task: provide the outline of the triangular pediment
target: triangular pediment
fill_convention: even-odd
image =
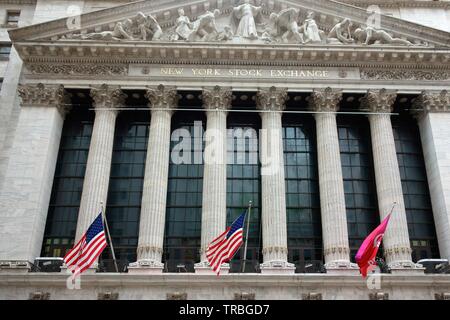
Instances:
[[[425,48],[450,48],[450,33],[427,27],[392,17],[381,15],[380,19],[363,9],[330,0],[250,0],[251,8],[243,5],[244,1],[226,0],[196,1],[139,1],[89,13],[76,17],[60,19],[9,31],[14,43],[23,43],[27,41],[58,44],[58,42],[106,42],[124,43],[137,42],[141,44],[148,43],[197,43],[214,42],[218,44],[247,45],[290,45],[300,46],[307,45],[338,45],[347,46],[364,45],[366,39],[369,46],[403,46]],[[245,24],[255,22],[256,36],[251,34],[251,27]],[[184,9],[185,17],[180,19],[179,8]],[[245,13],[252,10],[250,19]],[[366,24],[370,22],[368,30]]]

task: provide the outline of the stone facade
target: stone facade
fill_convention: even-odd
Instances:
[[[17,0],[0,3],[0,19],[7,19],[7,10],[21,10],[18,29],[0,28],[0,41],[14,44],[8,59],[0,60],[0,77],[3,81],[0,96],[0,292],[2,299],[108,299],[161,299],[183,297],[189,299],[231,299],[246,291],[258,299],[370,299],[379,297],[393,299],[430,299],[450,293],[449,275],[424,275],[421,266],[412,261],[405,209],[391,121],[392,106],[400,94],[416,96],[415,109],[421,137],[441,258],[450,259],[450,131],[449,73],[450,19],[448,8],[430,1],[412,1],[394,5],[378,0],[384,14],[374,30],[362,27],[371,16],[365,1],[290,0],[257,0],[248,5],[229,0],[206,1],[200,4],[194,1],[115,1],[89,0],[69,1]],[[66,289],[66,275],[28,272],[31,264],[40,254],[63,124],[66,112],[74,112],[67,100],[70,89],[89,89],[95,108],[95,119],[75,238],[79,237],[107,201],[116,118],[128,90],[145,90],[151,116],[140,221],[137,261],[129,265],[129,274],[89,274],[82,277],[81,290]],[[225,274],[218,280],[210,274],[205,254],[208,243],[226,227],[226,127],[234,91],[254,92],[262,128],[270,133],[261,137],[262,231],[263,236],[261,274]],[[211,145],[215,161],[204,166],[201,247],[201,258],[194,274],[161,274],[169,158],[171,118],[179,98],[176,90],[200,90],[207,119],[207,129],[215,133]],[[344,93],[365,94],[359,103],[369,119],[379,207],[382,219],[394,204],[392,224],[383,241],[386,259],[394,273],[381,275],[380,286],[369,286],[358,274],[356,266],[351,263],[336,117]],[[294,274],[295,268],[288,258],[285,179],[281,120],[290,93],[309,92],[308,104],[316,123],[324,257],[327,274]],[[242,23],[242,10],[251,10],[250,23]],[[428,14],[416,15],[418,6]],[[360,8],[349,7],[344,3],[354,3]],[[191,18],[194,25],[182,25]]]

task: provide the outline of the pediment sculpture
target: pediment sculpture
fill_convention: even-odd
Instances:
[[[382,45],[423,46],[428,44],[396,37],[384,30],[358,24],[346,18],[335,24],[328,33],[321,30],[315,19],[315,11],[305,12],[306,18],[300,22],[300,8],[287,8],[275,13],[271,13],[268,17],[263,16],[262,8],[251,4],[249,0],[245,0],[242,4],[233,7],[229,16],[222,16],[219,9],[205,12],[192,21],[185,13],[183,8],[178,9],[178,16],[171,27],[163,30],[156,19],[152,16],[139,12],[135,16],[116,23],[112,30],[99,32],[85,33],[74,33],[63,36],[59,39],[70,39],[116,41],[165,41],[206,42],[253,43],[287,43],[303,45],[308,44],[338,44]]]

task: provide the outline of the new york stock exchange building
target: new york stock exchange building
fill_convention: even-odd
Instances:
[[[0,299],[356,299],[450,299],[450,92],[450,5],[449,1],[319,0],[153,0],[145,1],[105,0],[8,0],[0,2],[0,78],[2,82],[0,102]],[[101,211],[105,214],[113,249],[108,245],[93,266],[82,275],[79,288],[68,288],[69,273],[61,261]],[[207,245],[249,207],[243,233],[246,241],[216,277],[208,264],[206,254]],[[362,242],[391,211],[391,217],[378,252],[378,264],[366,280],[361,276],[354,257]]]

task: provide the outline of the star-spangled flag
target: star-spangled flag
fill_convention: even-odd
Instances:
[[[68,268],[73,274],[75,276],[80,274],[90,267],[96,260],[105,248],[107,245],[102,218],[102,214],[101,212],[73,248],[68,252],[64,258],[64,261]]]
[[[390,212],[384,219],[378,227],[371,232],[363,242],[356,255],[355,259],[360,269],[361,275],[365,278],[370,270],[374,268],[376,264],[375,259],[377,253],[386,229],[391,216]]]
[[[237,218],[225,231],[211,242],[208,246],[206,253],[207,259],[214,272],[218,275],[220,275],[220,268],[222,264],[230,261],[243,242],[243,226],[247,210]]]

